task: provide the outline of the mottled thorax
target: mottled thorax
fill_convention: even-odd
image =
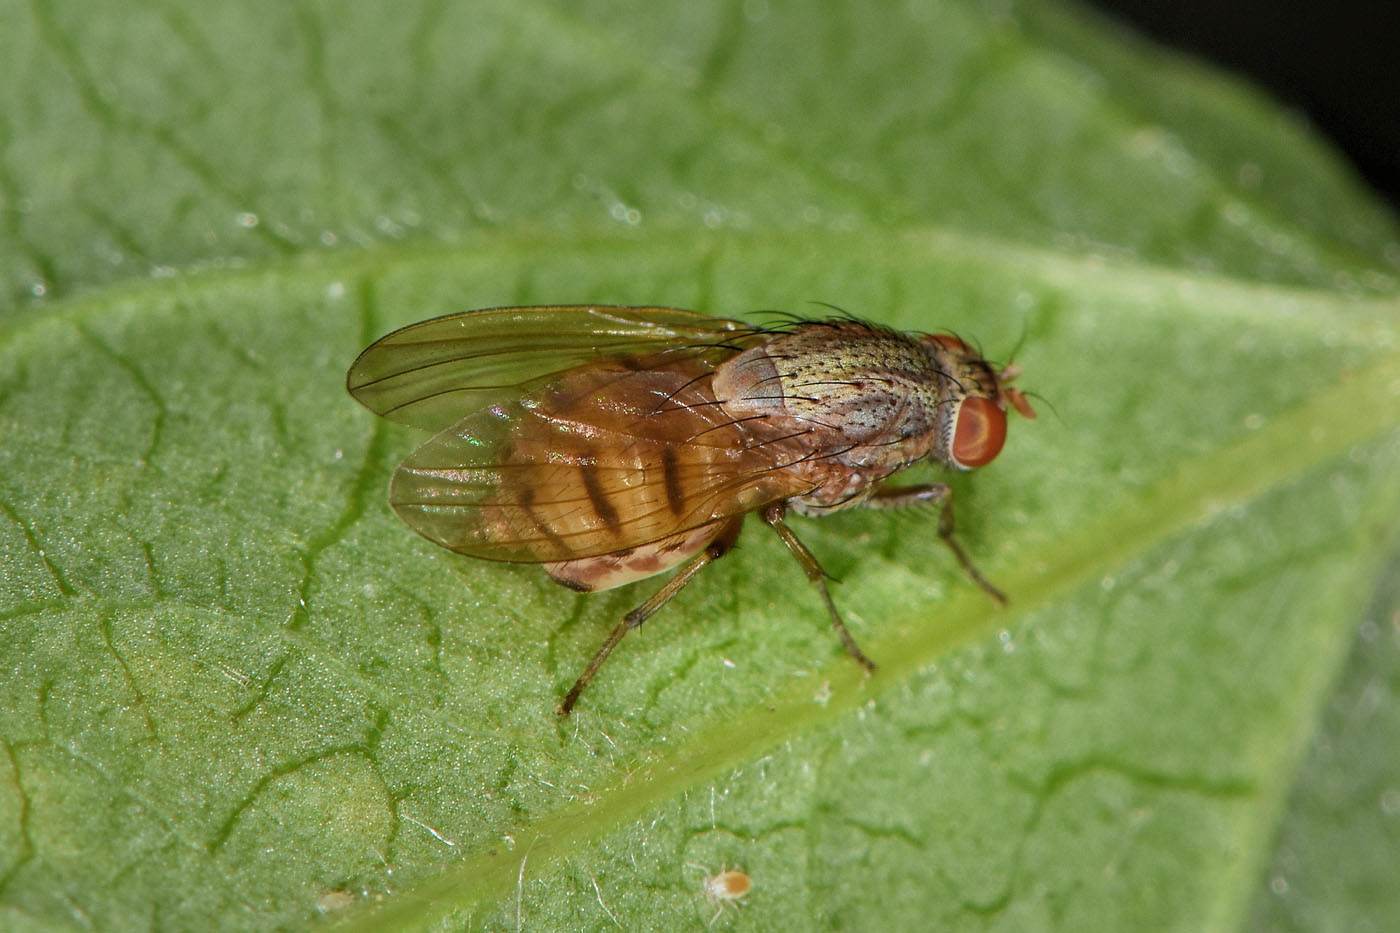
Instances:
[[[803,474],[815,488],[792,503],[799,512],[825,511],[859,504],[884,477],[929,454],[938,436],[939,405],[950,384],[925,345],[898,332],[855,321],[840,320],[802,324],[719,365],[713,380],[714,393],[734,419],[762,417],[773,428],[798,436],[810,455],[790,468]]]
[[[923,345],[897,332],[854,321],[809,322],[748,350],[718,367],[713,383],[716,396],[734,418],[758,414],[790,418],[794,430],[809,429],[826,433],[831,448],[849,448],[855,445],[884,445],[927,435],[934,426],[942,379]]]

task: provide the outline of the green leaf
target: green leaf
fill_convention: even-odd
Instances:
[[[1400,227],[1306,129],[1252,92],[1051,3],[840,4],[260,4],[118,7],[77,1],[0,5],[0,630],[0,927],[286,929],[329,917],[363,928],[699,929],[714,917],[701,870],[741,867],[755,882],[746,902],[717,920],[762,929],[1392,927],[1400,910],[1389,872],[1400,776],[1388,704],[1397,687],[1394,564],[1400,533]],[[880,671],[868,680],[843,654],[801,572],[761,527],[618,650],[566,722],[552,708],[610,627],[657,582],[584,598],[551,584],[537,567],[470,562],[419,540],[387,510],[387,477],[420,437],[364,413],[343,392],[344,371],[364,344],[397,325],[466,307],[588,301],[675,305],[730,316],[765,307],[820,314],[820,300],[905,329],[953,329],[1018,362],[1044,416],[1017,424],[997,463],[953,479],[963,543],[1013,602],[999,611],[956,570],[923,512],[843,515],[793,525],[840,583],[833,594]]]

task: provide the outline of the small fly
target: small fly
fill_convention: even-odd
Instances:
[[[949,334],[911,335],[845,316],[760,327],[671,308],[592,306],[499,307],[448,315],[396,330],[369,346],[348,370],[347,387],[354,398],[379,415],[435,433],[397,468],[390,483],[390,505],[415,531],[453,552],[485,559],[542,564],[552,579],[581,593],[609,589],[679,567],[678,572],[616,625],[556,709],[567,716],[614,647],[736,543],[744,515],[754,511],[773,529],[819,591],[833,627],[848,653],[869,672],[875,666],[855,642],[831,599],[820,564],[787,524],[786,514],[816,516],[856,507],[941,506],[938,533],[970,578],[1000,603],[1006,598],[977,570],[954,536],[950,488],[944,483],[888,484],[895,473],[925,460],[967,471],[991,462],[1004,447],[1008,408],[1033,419],[1031,404],[1011,383],[1016,367],[995,368],[963,340]]]

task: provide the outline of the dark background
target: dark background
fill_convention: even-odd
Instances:
[[[1139,33],[1246,77],[1286,105],[1304,113],[1317,129],[1343,150],[1368,184],[1394,208],[1400,207],[1400,0],[1089,0],[1090,4]]]

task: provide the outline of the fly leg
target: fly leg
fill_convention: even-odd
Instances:
[[[952,552],[967,575],[997,603],[1004,606],[1008,601],[1006,596],[980,573],[954,535],[954,523],[951,488],[941,482],[901,487],[880,487],[864,502],[868,507],[887,509],[922,504],[941,504],[938,528],[938,536]]]
[[[719,533],[704,550],[683,567],[647,600],[626,614],[608,636],[577,680],[556,709],[558,716],[568,716],[582,693],[607,658],[629,631],[638,627],[659,610],[687,585],[703,568],[725,554],[734,544],[742,527],[742,518],[736,518],[723,527]]]
[[[874,673],[875,665],[856,644],[841,618],[831,597],[825,581],[827,575],[815,557],[784,522],[785,503],[777,502],[764,507],[761,513],[763,520],[772,527],[802,567],[809,580],[817,585],[828,612],[832,624],[848,653],[869,672]]]

